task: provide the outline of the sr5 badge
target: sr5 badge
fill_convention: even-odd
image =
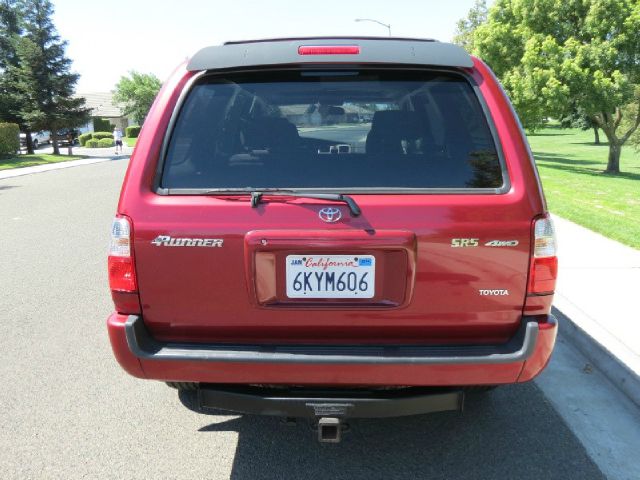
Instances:
[[[455,238],[451,240],[451,248],[473,247],[477,247],[479,244],[479,239],[475,238]]]

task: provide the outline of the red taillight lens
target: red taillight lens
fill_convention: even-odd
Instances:
[[[534,221],[533,228],[533,251],[530,266],[528,288],[528,294],[549,294],[554,292],[558,273],[557,248],[555,233],[552,221],[549,217],[543,217]]]
[[[298,51],[298,55],[356,55],[360,54],[360,47],[356,45],[328,45],[324,46],[299,46]]]
[[[112,291],[131,292],[137,291],[137,287],[134,266],[131,258],[109,256],[108,261],[109,284]]]
[[[551,293],[555,290],[555,286],[557,277],[557,272],[558,266],[557,257],[549,257],[547,258],[536,258],[532,259],[532,266],[530,271],[529,286],[528,293],[533,294]]]
[[[131,227],[128,219],[124,217],[116,217],[113,222],[111,232],[111,240],[109,249],[108,264],[109,282],[111,291],[128,292],[137,292],[137,285],[135,271],[131,247]]]

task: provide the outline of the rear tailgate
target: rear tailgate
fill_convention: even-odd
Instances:
[[[161,339],[208,341],[299,342],[495,342],[510,336],[519,325],[525,293],[530,244],[530,219],[509,202],[510,196],[472,198],[468,197],[412,196],[355,197],[364,211],[362,217],[352,219],[342,205],[344,220],[337,225],[324,225],[317,214],[327,203],[297,200],[273,201],[252,210],[248,201],[228,201],[209,197],[165,197],[146,219],[134,221],[136,265],[144,318],[149,327]],[[289,254],[327,258],[332,255],[372,255],[375,259],[375,296],[365,299],[310,299],[286,297],[286,261]],[[168,246],[152,243],[160,236],[223,240],[222,247]],[[508,246],[487,246],[498,241],[509,241]],[[505,205],[496,205],[497,198]]]
[[[137,277],[144,321],[157,340],[174,341],[273,343],[492,343],[506,341],[519,327],[526,293],[532,219],[542,211],[541,199],[525,191],[519,160],[512,151],[504,154],[486,105],[473,96],[481,93],[473,78],[451,72],[359,71],[354,86],[344,80],[344,73],[274,72],[202,77],[203,89],[188,96],[181,108],[158,179],[158,193],[142,191],[136,207],[126,203],[120,212],[132,218]],[[351,295],[322,294],[306,297],[292,294],[294,277],[306,263],[352,260],[375,277],[373,290]],[[362,216],[354,217],[343,203],[269,194],[271,188],[349,193],[361,208]],[[250,192],[265,191],[263,202],[252,209]],[[341,216],[333,223],[321,211],[328,207]]]

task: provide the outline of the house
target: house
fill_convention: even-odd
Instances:
[[[112,126],[109,130],[115,126],[119,127],[124,131],[127,126],[133,124],[133,120],[125,116],[122,111],[120,106],[113,101],[113,92],[94,92],[92,93],[81,93],[77,96],[84,97],[86,101],[86,106],[91,109],[91,118],[88,123],[79,128],[80,133],[85,133],[91,131],[95,131],[94,125],[96,120],[108,121]]]

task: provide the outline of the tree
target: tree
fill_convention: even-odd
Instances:
[[[33,152],[30,126],[21,114],[26,104],[27,98],[20,94],[20,86],[23,82],[19,75],[20,60],[18,54],[19,44],[22,40],[22,21],[17,2],[13,0],[0,0],[0,121],[18,124],[20,129],[26,132],[28,154]]]
[[[490,10],[487,22],[477,28],[474,34],[474,52],[490,64],[507,90],[525,126],[531,129],[542,125],[547,116],[562,117],[574,103],[605,133],[609,142],[609,152],[606,173],[620,172],[620,155],[622,147],[640,125],[640,109],[630,110],[626,107],[639,99],[640,93],[636,87],[640,82],[640,3],[636,0],[498,0]]]
[[[577,107],[573,104],[570,112],[561,118],[560,119],[560,125],[564,128],[579,128],[584,131],[592,129],[594,133],[594,145],[600,145],[599,127],[590,116],[586,114],[581,108]]]
[[[8,65],[17,65],[17,59],[15,45],[16,40],[21,33],[19,12],[16,6],[16,0],[0,0],[0,69],[4,71]]]
[[[486,4],[486,0],[476,0],[474,5],[469,11],[466,18],[461,19],[457,22],[455,34],[453,38],[453,42],[469,51],[473,51],[474,47],[474,34],[476,29],[487,21],[488,11]]]
[[[161,82],[154,74],[147,74],[131,71],[128,77],[122,76],[116,86],[114,97],[114,101],[124,106],[123,113],[126,115],[131,115],[138,124],[142,124],[153,103],[153,102],[161,87]]]
[[[51,131],[54,154],[59,154],[58,140],[55,133],[62,128],[76,127],[87,121],[89,117],[90,110],[85,107],[85,98],[73,98],[75,88],[79,75],[70,72],[71,60],[66,57],[65,52],[67,43],[61,40],[52,21],[53,5],[49,0],[22,0],[21,9],[23,17],[24,33],[17,45],[17,52],[19,59],[19,65],[16,75],[18,80],[17,91],[28,102],[22,109],[21,116],[36,130],[45,129]]]
[[[628,129],[631,125],[633,115],[628,114],[631,112],[637,111],[640,107],[640,102],[636,102],[628,105],[625,107],[626,111],[624,115],[621,127]],[[640,151],[640,127],[629,137],[629,142],[634,146],[637,151]]]

